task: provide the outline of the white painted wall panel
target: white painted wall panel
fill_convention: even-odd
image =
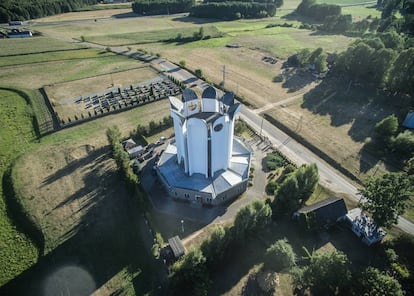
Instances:
[[[219,112],[219,101],[215,99],[209,99],[203,98],[202,101],[202,111],[205,112]]]
[[[228,151],[229,147],[229,143],[228,139],[230,130],[229,129],[230,122],[227,115],[223,115],[214,122],[213,127],[211,134],[211,164],[212,176],[217,171],[222,169],[227,170],[229,163],[229,155]],[[217,131],[217,128],[222,125],[221,129]]]
[[[175,138],[177,150],[177,160],[180,164],[183,160],[184,162],[185,172],[188,172],[188,161],[186,153],[185,140],[185,135],[186,131],[185,122],[182,126],[180,116],[175,113],[176,112],[171,112],[171,115],[173,119],[174,125]]]
[[[208,142],[207,135],[207,128],[206,124],[203,120],[195,118],[190,118],[187,122],[187,141],[189,173],[190,177],[194,173],[199,173],[204,175],[208,178],[208,153],[207,146]]]

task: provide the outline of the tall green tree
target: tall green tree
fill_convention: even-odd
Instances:
[[[275,218],[277,215],[289,213],[297,209],[300,204],[299,200],[300,192],[296,175],[292,174],[284,180],[280,186],[276,191],[274,200],[272,204],[272,210]]]
[[[388,144],[392,142],[392,139],[395,135],[398,129],[398,121],[397,117],[393,114],[378,122],[375,126],[375,130],[376,138],[381,142],[388,143]]]
[[[388,80],[389,74],[392,68],[393,62],[395,61],[397,53],[393,49],[383,48],[376,51],[376,52],[373,58],[373,70],[374,68],[372,79],[376,84],[380,86],[384,86]]]
[[[390,296],[403,296],[404,293],[400,284],[397,280],[387,274],[380,272],[377,268],[369,267],[357,278],[357,282],[354,293],[357,295],[375,296],[379,295]]]
[[[382,176],[370,178],[365,184],[364,188],[360,190],[360,193],[364,198],[361,204],[361,208],[371,214],[375,222],[378,227],[390,227],[398,222],[398,216],[403,214],[407,205],[407,200],[413,195],[413,181],[406,173],[388,173]]]
[[[294,283],[299,286],[305,289],[310,288],[314,295],[346,295],[345,288],[349,286],[351,275],[349,268],[349,261],[346,255],[340,251],[336,251],[332,252],[316,252],[312,254],[309,254],[309,263],[301,271],[294,274]]]
[[[395,151],[405,156],[406,159],[411,157],[414,156],[414,134],[413,132],[409,130],[405,130],[404,132],[398,134],[394,142],[394,147]]]
[[[298,185],[299,191],[299,195],[298,199],[300,204],[304,204],[307,201],[314,191],[318,183],[319,179],[319,175],[317,166],[314,162],[313,164],[306,165],[299,167],[295,173]]]
[[[390,73],[389,86],[392,90],[408,94],[412,96],[414,95],[414,49],[412,46],[411,48],[401,51],[395,61],[392,69]]]
[[[214,269],[218,266],[220,266],[221,262],[224,257],[228,247],[231,241],[230,233],[229,229],[222,226],[223,225],[218,225],[213,229],[209,239],[203,241],[200,247],[207,260],[207,265],[210,270]]]
[[[267,225],[271,222],[272,211],[269,205],[260,200],[261,201],[254,201],[239,210],[235,218],[233,229],[234,236],[236,240],[241,241],[251,235],[263,229]]]
[[[210,282],[209,275],[206,266],[206,259],[200,249],[190,249],[189,252],[172,266],[171,284],[174,291],[177,295],[207,295]]]
[[[280,271],[287,268],[290,268],[295,265],[296,255],[292,247],[288,242],[286,238],[278,240],[267,249],[265,254],[266,258],[266,264],[274,270],[276,271]]]

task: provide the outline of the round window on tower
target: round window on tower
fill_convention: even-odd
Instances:
[[[221,124],[217,124],[214,128],[214,131],[217,132],[221,131],[223,127],[223,124],[219,123]]]

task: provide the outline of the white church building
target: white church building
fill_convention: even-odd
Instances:
[[[170,142],[160,159],[156,168],[159,176],[172,198],[196,202],[207,205],[218,205],[239,195],[247,189],[251,156],[251,148],[241,139],[234,136],[234,127],[235,115],[240,111],[240,103],[235,103],[233,93],[226,93],[220,99],[215,88],[210,86],[203,91],[201,101],[192,89],[184,89],[181,100],[175,97],[170,97],[170,109],[174,124],[175,141]]]

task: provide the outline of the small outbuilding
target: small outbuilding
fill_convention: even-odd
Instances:
[[[307,227],[313,227],[320,228],[330,226],[338,221],[342,217],[347,214],[347,209],[343,198],[335,197],[331,197],[311,205],[303,207],[297,211],[293,216],[302,220],[303,217],[306,222]]]
[[[128,150],[127,149],[128,156],[129,154],[130,159],[141,156],[145,151],[145,149],[141,146],[140,145],[135,147],[134,147]]]
[[[178,259],[185,254],[185,249],[181,241],[179,236],[175,236],[169,239],[168,240],[169,247],[170,247],[176,260]]]
[[[359,208],[354,208],[345,215],[342,220],[345,220],[350,225],[351,229],[366,245],[370,246],[376,243],[381,241],[386,234],[386,233],[382,228],[378,227],[373,219],[369,217]]]
[[[137,146],[136,142],[132,139],[130,138],[122,142],[123,147],[126,151],[133,148]]]

